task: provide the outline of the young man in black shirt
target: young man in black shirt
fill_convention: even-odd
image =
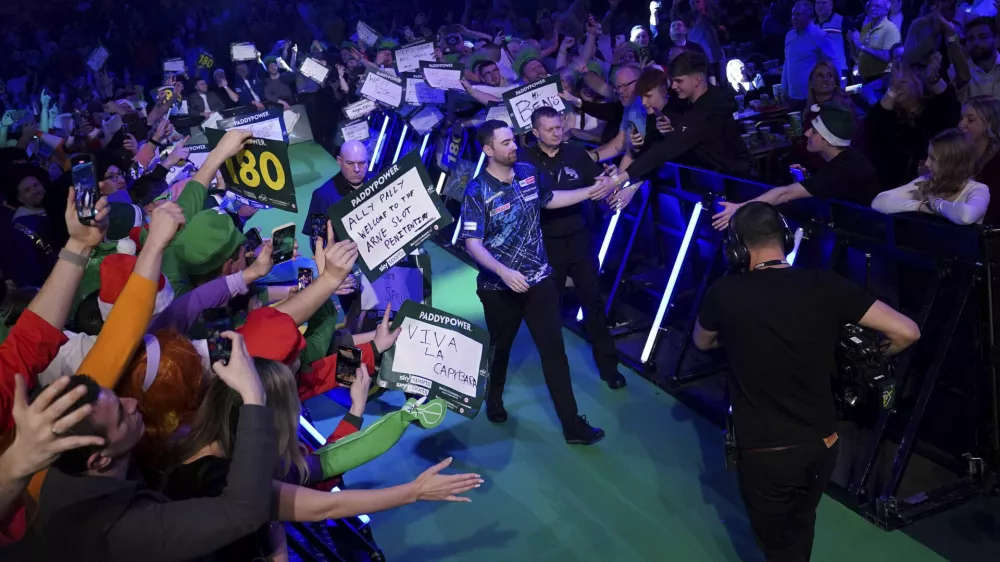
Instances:
[[[707,291],[693,337],[696,346],[704,351],[724,344],[730,364],[733,425],[739,454],[737,467],[741,492],[757,542],[768,560],[809,561],[814,534],[815,511],[836,462],[837,418],[830,381],[835,369],[834,355],[841,327],[852,322],[885,334],[889,341],[888,355],[900,352],[920,337],[916,323],[831,271],[790,268],[785,259],[789,233],[781,215],[770,204],[755,202],[746,205],[735,214],[727,236],[727,256],[742,254],[738,268],[744,273],[723,277]]]
[[[545,250],[554,274],[557,290],[563,292],[567,276],[571,277],[584,310],[584,324],[601,378],[612,389],[621,389],[627,384],[624,378],[619,372],[616,347],[608,329],[603,300],[600,293],[596,255],[592,246],[587,216],[591,210],[590,202],[586,200],[571,206],[553,210],[542,209],[541,225]],[[597,176],[603,173],[602,167],[593,161],[581,145],[563,143],[563,128],[561,115],[552,107],[542,106],[532,113],[532,130],[538,142],[535,147],[521,147],[518,152],[518,160],[530,164],[547,177],[549,185],[556,191],[573,190],[595,185]]]
[[[792,184],[771,189],[751,200],[777,205],[804,198],[838,199],[868,207],[880,190],[877,172],[866,156],[858,149],[850,147],[850,140],[854,133],[854,123],[852,111],[832,101],[812,106],[811,110],[815,115],[806,133],[808,139],[807,150],[820,155],[828,163],[814,175]],[[725,229],[734,213],[745,203],[721,202],[722,210],[713,217],[713,226],[719,230]]]

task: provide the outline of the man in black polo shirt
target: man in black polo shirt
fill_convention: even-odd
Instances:
[[[865,155],[858,149],[849,146],[854,132],[854,122],[851,110],[833,102],[826,102],[812,107],[811,111],[816,115],[806,132],[808,151],[819,154],[827,163],[811,177],[802,179],[792,184],[772,189],[751,200],[777,205],[804,198],[836,199],[854,203],[868,207],[876,195],[881,191],[876,170]],[[713,226],[719,230],[725,229],[734,213],[745,203],[721,202],[722,210],[713,217]],[[800,169],[793,168],[793,172],[801,173]]]
[[[567,276],[571,277],[584,310],[584,324],[601,378],[612,389],[619,389],[625,386],[625,380],[618,370],[618,360],[614,342],[608,330],[603,300],[600,294],[596,256],[593,252],[587,217],[590,211],[589,200],[572,206],[542,211],[541,224],[545,248],[559,292],[564,290]],[[563,128],[561,115],[552,107],[542,106],[532,114],[532,130],[538,142],[536,146],[518,150],[518,160],[532,165],[546,177],[554,190],[573,190],[594,185],[597,177],[603,172],[602,167],[594,162],[583,147],[573,144],[563,144]]]
[[[815,511],[836,462],[837,418],[831,384],[840,329],[850,322],[884,333],[889,343],[887,354],[899,353],[920,337],[916,323],[831,271],[791,268],[785,260],[787,227],[778,211],[768,203],[755,202],[745,205],[734,216],[725,240],[727,257],[740,254],[728,264],[741,274],[724,276],[707,291],[692,338],[699,349],[708,350],[724,344],[730,365],[733,425],[738,453],[737,467],[740,488],[752,528],[767,560],[808,561],[811,553],[815,523]]]

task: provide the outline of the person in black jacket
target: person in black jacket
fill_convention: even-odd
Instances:
[[[623,171],[603,180],[613,182],[617,188],[626,184],[632,179],[637,180],[652,172],[665,163],[683,158],[685,164],[733,175],[747,175],[750,170],[750,159],[738,125],[733,116],[737,108],[733,97],[727,92],[708,83],[708,59],[700,53],[684,52],[671,63],[669,72],[673,89],[679,98],[690,102],[690,108],[674,122],[670,123],[673,130],[663,134],[663,138],[648,148]],[[621,208],[628,204],[636,189],[621,189],[610,199],[613,208]]]
[[[584,311],[584,325],[601,378],[610,389],[621,389],[627,384],[624,378],[619,372],[616,347],[607,326],[604,300],[601,296],[598,274],[599,267],[588,227],[588,215],[592,214],[592,208],[588,200],[571,206],[552,210],[542,209],[541,223],[544,245],[559,291],[564,292],[567,277],[572,278],[576,293]],[[544,106],[535,110],[531,117],[532,131],[538,141],[534,147],[523,147],[518,150],[518,160],[532,165],[545,176],[554,190],[571,190],[593,185],[597,177],[605,172],[601,165],[594,162],[581,145],[563,142],[565,133],[560,114],[552,107]]]
[[[82,375],[74,376],[64,393],[84,384],[88,391],[76,406],[91,404],[93,412],[64,435],[103,435],[105,446],[76,449],[63,453],[50,468],[40,493],[38,517],[24,539],[0,553],[2,560],[147,561],[188,560],[206,555],[258,529],[270,519],[272,479],[277,466],[277,449],[273,415],[265,406],[265,391],[240,335],[226,331],[222,335],[232,341],[232,353],[228,365],[214,364],[215,373],[243,398],[236,429],[236,443],[226,486],[222,496],[171,502],[162,494],[146,490],[141,482],[128,478],[131,453],[144,433],[144,424],[135,399],[119,399],[112,390],[100,387],[94,380]]]

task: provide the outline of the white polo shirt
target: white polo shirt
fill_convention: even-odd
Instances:
[[[985,95],[1000,99],[1000,54],[998,54],[990,71],[985,71],[977,65],[971,62],[969,63],[971,75],[971,80],[958,91],[958,97],[961,103],[965,103],[973,97]]]

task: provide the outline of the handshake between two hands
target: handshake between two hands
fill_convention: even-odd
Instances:
[[[609,206],[615,211],[619,211],[629,204],[636,190],[630,188],[626,185],[619,185],[619,172],[616,166],[611,164],[604,164],[604,172],[596,178],[596,183],[589,190],[590,199],[594,201],[606,200]]]

